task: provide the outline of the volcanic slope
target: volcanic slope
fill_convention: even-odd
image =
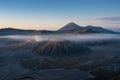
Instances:
[[[32,50],[35,52],[41,54],[39,55],[48,56],[56,57],[71,56],[81,55],[84,54],[89,53],[92,51],[88,48],[80,45],[77,45],[77,44],[67,40],[63,41],[65,40],[62,41],[58,40],[54,41],[48,41],[40,42],[39,45],[38,45]]]

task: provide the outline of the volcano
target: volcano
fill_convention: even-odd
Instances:
[[[39,45],[38,45],[32,50],[35,52],[41,55],[46,56],[58,57],[69,56],[73,56],[80,55],[88,53],[92,52],[91,51],[89,48],[81,46],[77,44],[70,41],[65,40],[67,41],[61,41],[57,40],[59,41],[55,40],[57,41],[48,41],[40,42]]]
[[[58,30],[59,31],[75,31],[82,30],[84,28],[80,26],[73,22],[72,22],[70,23],[69,23],[63,27]]]

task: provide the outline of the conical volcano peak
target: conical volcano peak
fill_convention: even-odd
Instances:
[[[57,31],[72,31],[81,30],[81,28],[84,28],[80,26],[73,22],[72,22],[70,23],[69,23]]]
[[[77,23],[71,22],[66,25],[71,26],[80,26],[76,24]]]

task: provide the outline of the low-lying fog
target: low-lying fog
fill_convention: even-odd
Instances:
[[[33,36],[27,35],[14,35],[0,36],[0,38],[16,39],[19,40],[31,40],[39,42],[40,41],[51,40],[55,41],[53,40],[67,40],[82,41],[94,41],[105,40],[109,40],[120,39],[120,34],[88,34],[76,35],[67,34],[63,35],[31,35]]]
[[[77,74],[80,70],[84,73],[79,73],[81,74],[91,72],[98,69],[98,73],[100,68],[100,71],[102,68],[108,70],[108,69],[113,72],[113,70],[119,71],[120,69],[119,65],[116,65],[120,63],[120,34],[84,34],[78,35],[66,34],[62,35],[64,34],[60,35],[14,35],[0,36],[0,80],[25,80],[30,80],[30,78],[35,80],[42,79],[47,80],[49,76],[47,75],[50,75],[51,76],[51,71],[53,76],[57,69],[71,70],[73,74],[74,72],[72,71],[76,71]],[[40,48],[39,42],[41,41],[45,41],[46,40],[75,40],[76,43],[74,44],[80,44],[80,46],[76,46],[81,49],[80,53],[81,51],[80,55],[84,50],[85,52],[90,51],[86,54],[87,53],[82,53],[85,55],[77,56],[73,56],[58,58],[59,59],[51,57],[45,57],[41,55],[39,56],[37,52],[37,49],[39,49],[39,47],[41,51],[40,52],[47,54],[52,53],[49,55],[53,55],[60,54],[60,52],[63,52],[62,55],[68,55],[71,50],[69,49],[75,50],[72,48],[77,48],[73,45],[71,48],[71,43],[69,43],[69,42],[59,47],[58,48],[59,44],[55,45],[53,43],[51,44],[49,49],[45,49],[49,46],[48,44],[44,43],[45,47]],[[65,75],[69,75],[67,73],[62,71],[62,72],[60,70],[60,76],[63,73],[65,73]],[[56,78],[56,75],[54,78],[52,75],[52,77],[53,78],[48,80],[52,80]],[[59,78],[59,70],[58,73],[57,77]],[[41,71],[42,73],[43,71],[44,75],[42,75]],[[103,74],[105,72],[103,71],[104,72],[99,75]],[[76,79],[80,76],[78,75]],[[70,51],[65,51],[68,50],[70,50]],[[62,78],[63,80],[64,75]],[[97,74],[98,75],[100,74],[99,73]],[[61,76],[60,78],[59,80],[61,79]],[[79,49],[74,49],[77,50]],[[59,51],[62,50],[64,51]],[[77,52],[76,50],[75,53]],[[91,73],[90,76],[92,75]],[[72,80],[74,77],[73,75],[73,77]],[[109,41],[110,39],[110,43]],[[84,42],[85,40],[85,44]],[[87,42],[88,40],[88,44]],[[115,63],[115,67],[114,66]]]

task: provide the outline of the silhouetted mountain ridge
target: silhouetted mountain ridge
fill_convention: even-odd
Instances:
[[[90,26],[86,26],[85,28],[92,31],[99,33],[114,33],[116,32],[106,29],[105,29],[101,27],[92,26],[88,25]]]
[[[35,30],[26,30],[13,28],[2,28],[4,29],[0,29],[0,35],[15,35],[22,34],[20,35],[24,34],[22,35],[26,34],[29,34],[33,32],[35,32]]]
[[[56,31],[44,30],[26,30],[20,29],[10,28],[6,28],[0,29],[0,35],[32,35],[47,34],[67,34],[65,33],[70,34],[79,34],[94,33],[118,33],[111,30],[105,29],[101,27],[92,26],[88,26],[84,27],[80,26],[75,23],[72,22],[68,24]]]
[[[70,23],[59,29],[58,31],[64,32],[68,32],[81,33],[117,33],[115,32],[107,29],[101,28],[103,27],[90,26],[91,25],[84,27],[80,26],[72,22],[73,23]]]

